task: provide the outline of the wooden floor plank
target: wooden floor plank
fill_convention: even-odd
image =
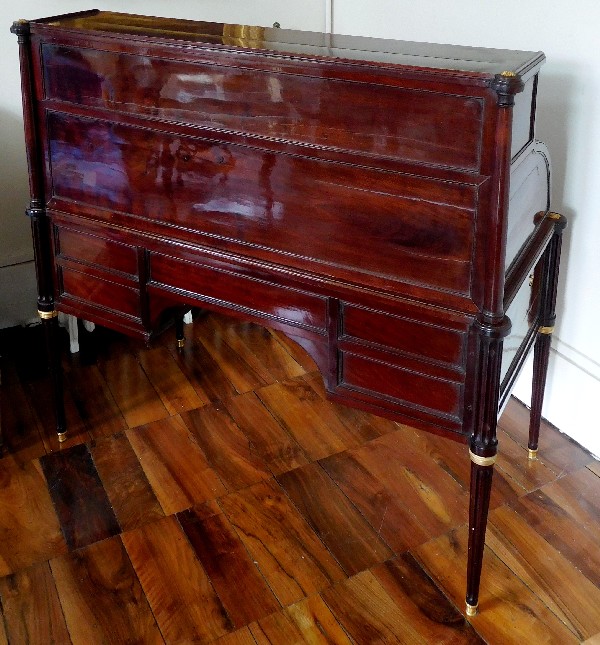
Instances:
[[[225,325],[221,328],[214,324],[214,317],[207,317],[204,322],[210,323],[194,327],[194,336],[203,346],[211,357],[218,365],[238,393],[249,392],[275,381],[268,370],[241,342],[236,342],[236,334],[232,325]]]
[[[19,465],[11,456],[0,459],[0,577],[66,552],[67,548],[38,459]]]
[[[402,608],[403,613],[409,617],[409,622],[426,642],[451,644],[466,643],[484,643],[454,605],[447,599],[410,553],[405,553],[398,557],[375,566],[372,571],[395,605]]]
[[[216,639],[232,631],[234,626],[214,590],[206,573],[196,557],[195,553],[174,516],[170,516],[122,535],[122,539],[160,629],[165,640],[170,643],[199,641],[206,642]]]
[[[309,354],[295,341],[293,337],[287,335],[282,331],[270,329],[269,332],[284,348],[291,356],[302,368],[306,372],[313,372],[317,369],[317,365]]]
[[[576,474],[569,475],[551,484],[520,499],[514,507],[537,532],[573,564],[596,586],[600,587],[600,520],[598,514],[598,503],[596,499],[599,493],[594,474],[584,467]],[[592,491],[586,496],[585,486],[577,485],[578,480],[585,484],[592,483]]]
[[[167,417],[169,414],[151,383],[134,355],[127,353],[122,353],[101,364],[100,369],[121,412],[129,428],[140,426]]]
[[[250,449],[248,440],[227,413],[213,405],[182,414],[182,418],[205,455],[210,465],[218,474],[221,480],[229,490],[237,490],[270,477],[271,473],[265,463],[257,452]]]
[[[208,401],[201,399],[181,370],[173,356],[166,347],[159,346],[152,349],[146,349],[138,352],[138,358],[143,369],[169,414],[173,415],[200,407]]]
[[[307,523],[293,506],[279,486],[273,481],[258,483],[239,492],[226,495],[218,501],[240,536],[246,547],[281,604],[286,605],[296,602],[306,596],[315,593],[345,576],[333,557],[311,530]]]
[[[225,493],[226,489],[216,473],[210,466],[204,454],[180,418],[175,416],[127,431],[127,437],[140,462],[146,476],[166,515],[175,513],[207,500],[215,498]]]
[[[415,645],[431,643],[419,634],[403,607],[397,605],[371,571],[364,571],[324,591],[322,596],[334,615],[344,628],[357,643],[402,643]]]
[[[99,439],[90,443],[90,451],[97,470],[120,526],[122,530],[131,530],[143,524],[163,517],[164,513],[158,500],[151,487],[139,461],[125,434],[121,433]]]
[[[20,381],[14,363],[4,360],[0,362],[2,373],[2,384],[0,388],[0,416],[2,425],[1,429],[5,452],[12,454],[15,460],[21,463],[25,463],[46,453],[41,434],[41,423],[29,402],[23,385]]]
[[[525,643],[553,643],[560,645],[579,642],[575,635],[548,608],[490,549],[485,548],[478,614],[469,620],[479,635],[487,642],[521,645]],[[466,565],[468,528],[464,526],[450,531],[442,536],[416,548],[413,552],[417,558],[442,586],[444,592],[457,607],[464,607],[464,573]]]
[[[546,605],[582,640],[590,637],[600,631],[600,589],[595,586],[564,557],[545,540],[520,516],[512,509],[505,506],[494,510],[491,514],[486,539],[487,544],[502,561],[509,566]]]
[[[295,644],[308,643],[316,645],[350,645],[351,641],[320,596],[316,595],[303,600],[288,607],[282,611],[271,615],[249,626],[257,645],[278,644]]]
[[[599,461],[595,459],[593,461],[586,465],[588,469],[599,477],[600,477],[600,461]]]
[[[212,645],[256,645],[256,642],[251,633],[249,627],[244,627],[244,628],[226,635],[212,642]]]
[[[328,407],[328,403],[322,400],[306,382],[297,379],[267,386],[257,391],[257,395],[277,420],[294,438],[311,459],[320,459],[344,450],[360,445],[360,441],[339,420],[335,419]]]
[[[120,528],[87,446],[83,444],[68,449],[60,453],[55,453],[42,457],[40,461],[67,546],[70,550],[82,547],[118,534]]]
[[[273,474],[277,475],[308,463],[308,459],[297,441],[288,434],[269,412],[253,391],[228,400],[223,403],[224,407],[248,439],[250,449],[256,452],[263,460]]]
[[[65,386],[73,397],[74,403],[85,426],[93,437],[107,436],[125,429],[127,425],[107,384],[96,365],[70,369],[65,372]]]
[[[308,522],[313,530],[331,551],[348,575],[352,575],[390,557],[392,552],[353,505],[318,464],[313,463],[281,475],[278,480],[290,498]]]
[[[50,643],[67,643],[71,642],[55,585],[48,563],[44,562],[0,579],[0,594],[6,625],[6,634],[13,644],[23,643],[44,645]]]
[[[180,369],[191,384],[199,397],[204,402],[214,402],[238,395],[237,391],[218,364],[199,341],[191,339],[185,343],[184,347],[178,350],[170,349]]]
[[[161,635],[135,573],[120,538],[114,537],[52,560],[50,564],[69,632],[74,643],[164,643]]]
[[[207,573],[220,599],[232,620],[235,627],[239,628],[276,611],[282,608],[249,555],[231,524],[222,513],[208,517],[199,516],[193,508],[180,513],[177,517],[195,552]]]
[[[468,495],[465,489],[444,471],[433,472],[430,461],[408,441],[403,430],[399,430],[379,438],[358,449],[322,461],[324,468],[369,521],[371,525],[397,553],[443,532],[467,519]]]

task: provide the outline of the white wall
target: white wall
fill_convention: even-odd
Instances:
[[[597,27],[600,23],[600,4],[595,0],[573,0],[568,4],[534,0],[456,0],[444,3],[437,0],[372,0],[368,3],[357,0],[306,0],[301,3],[281,3],[274,0],[181,0],[177,3],[104,0],[101,9],[264,25],[279,21],[283,27],[322,30],[331,24],[333,32],[414,40],[545,51],[548,61],[542,72],[539,95],[538,136],[550,146],[553,162],[553,208],[570,217],[570,226],[565,235],[557,325],[544,414],[551,422],[600,455],[600,428],[593,404],[600,399],[600,343],[596,329],[600,315],[600,253],[596,251],[600,235],[600,180],[600,61],[596,55],[598,47]],[[0,193],[4,199],[0,211],[0,328],[6,319],[16,324],[35,311],[33,293],[31,312],[22,311],[1,286],[19,283],[12,275],[18,271],[13,265],[9,280],[2,281],[2,266],[19,264],[31,257],[28,223],[22,214],[27,192],[22,133],[16,38],[6,34],[0,41],[1,78],[0,113],[2,152],[0,159]],[[29,18],[90,8],[79,0],[23,0],[15,10],[9,2],[0,6],[0,23],[7,28],[15,18]],[[526,401],[528,396],[527,382],[522,378],[516,392]],[[19,270],[33,272],[31,263],[19,265]]]

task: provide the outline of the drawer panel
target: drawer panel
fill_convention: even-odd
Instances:
[[[401,366],[383,362],[348,352],[341,352],[341,386],[371,394],[376,399],[387,398],[391,400],[434,413],[456,418],[460,414],[462,395],[462,384],[446,380],[438,379],[406,369]]]
[[[60,291],[59,297],[64,295],[90,304],[98,308],[104,308],[139,319],[141,318],[140,297],[138,289],[132,288],[64,267],[58,267]]]
[[[471,187],[374,170],[275,153],[245,147],[72,116],[48,114],[53,195],[70,201],[127,213],[206,236],[210,244],[235,245],[246,255],[254,252],[282,264],[370,284],[375,280],[397,281],[469,295],[471,286],[471,265],[474,243],[474,194]],[[428,200],[421,198],[430,190]]]
[[[326,331],[326,298],[314,295],[300,290],[288,288],[263,280],[236,274],[235,269],[228,270],[195,263],[185,262],[172,257],[156,253],[150,253],[150,284],[188,292],[199,299],[246,312],[261,317],[273,318],[282,322],[322,333]]]
[[[136,248],[128,245],[113,242],[104,238],[63,227],[56,227],[57,256],[80,261],[104,268],[122,272],[134,276],[138,276],[138,262]]]
[[[482,100],[443,93],[318,77],[322,72],[315,64],[315,76],[170,60],[106,51],[98,51],[46,44],[42,51],[47,97],[89,106],[106,108],[202,126],[368,153],[374,155],[471,170],[479,168],[483,117]]]
[[[451,330],[429,323],[391,315],[387,313],[370,310],[352,305],[343,305],[343,336],[360,340],[407,353],[457,366],[463,366],[466,343],[466,324],[464,331]]]

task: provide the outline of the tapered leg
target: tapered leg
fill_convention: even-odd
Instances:
[[[477,391],[475,403],[474,429],[470,440],[469,453],[471,461],[471,475],[467,575],[466,614],[472,617],[477,612],[484,546],[493,474],[493,465],[496,461],[497,449],[496,431],[503,338],[510,332],[510,319],[505,317],[492,322],[478,321],[477,325],[479,333],[477,375]]]
[[[184,316],[178,314],[175,319],[176,341],[178,348],[183,348],[185,344],[184,325]]]
[[[540,324],[534,350],[533,380],[528,449],[529,459],[535,459],[537,455],[542,409],[551,345],[551,336],[554,330],[556,301],[562,238],[562,233],[566,226],[566,218],[556,213],[549,213],[548,217],[555,221],[555,232],[542,257],[542,281],[540,299]]]
[[[39,311],[44,332],[48,361],[48,365],[51,378],[53,397],[56,427],[57,434],[59,442],[65,441],[66,437],[66,418],[64,404],[64,397],[62,368],[60,358],[60,350],[58,340],[58,325],[57,312],[53,311],[49,312]]]

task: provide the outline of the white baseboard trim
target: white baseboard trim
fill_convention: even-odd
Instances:
[[[600,437],[598,417],[598,404],[600,400],[600,365],[566,344],[558,340],[551,350],[549,370],[542,414],[544,418],[596,456],[600,456]],[[513,392],[514,396],[529,406],[531,398],[532,360],[530,356]]]
[[[33,261],[18,264],[0,267],[0,329],[21,325],[26,325],[38,322],[39,318],[37,314],[37,291],[35,277],[35,269]]]

